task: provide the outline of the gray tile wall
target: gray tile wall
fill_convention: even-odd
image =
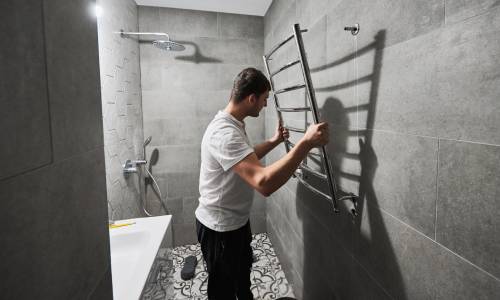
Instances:
[[[139,6],[139,29],[144,32],[167,32],[172,40],[185,44],[186,50],[182,52],[168,52],[160,50],[149,43],[140,43],[141,80],[143,102],[144,136],[153,136],[152,142],[146,150],[148,159],[155,150],[158,154],[159,160],[151,169],[158,179],[169,213],[173,215],[173,232],[175,245],[196,243],[194,211],[198,204],[198,187],[201,139],[207,125],[218,111],[224,108],[229,100],[233,79],[242,68],[252,66],[262,69],[263,39],[264,22],[262,17],[165,8],[145,7]],[[253,232],[266,232],[264,198],[256,194],[251,216]],[[247,131],[253,144],[264,141],[264,117],[247,120]],[[162,213],[157,195],[148,186],[147,197],[149,209],[156,213]]]
[[[122,171],[125,160],[143,159],[143,132],[139,56],[139,44],[136,38],[123,38],[115,33],[121,30],[134,32],[138,32],[138,21],[137,6],[133,0],[98,0],[97,4],[101,7],[102,13],[98,19],[99,53],[101,75],[102,114],[103,120],[107,194],[108,198],[108,215],[111,220],[116,220],[139,217],[143,215],[140,205],[141,181],[138,174],[133,174],[125,177]]]
[[[112,299],[112,293],[107,222],[105,172],[102,129],[96,18],[89,13],[95,1],[3,1],[0,5],[0,19],[5,36],[2,40],[2,67],[0,73],[2,110],[7,116],[7,127],[2,126],[2,131],[8,131],[14,141],[2,141],[2,148],[8,155],[2,158],[15,162],[6,174],[11,176],[0,180],[0,208],[4,215],[0,231],[2,282],[0,289],[1,299],[89,299],[98,291],[103,296],[98,299]]]
[[[316,196],[292,179],[267,201],[267,228],[296,294],[301,299],[495,299],[500,297],[500,263],[497,254],[500,250],[499,176],[500,146],[500,103],[500,12],[499,1],[443,1],[293,0],[274,0],[264,20],[265,49],[269,49],[291,32],[291,25],[296,22],[309,29],[304,38],[322,118],[331,124],[329,152],[334,164],[336,180],[342,190],[360,195],[360,216],[353,223],[345,213],[334,214],[328,202]],[[272,69],[296,56],[295,47],[284,47],[271,64]],[[277,77],[275,84],[284,86],[301,80],[297,68]],[[311,115],[295,114],[285,116],[287,124],[306,127]],[[296,105],[304,104],[304,94],[296,93],[279,98],[281,102]],[[271,134],[276,122],[274,107],[268,107],[266,113],[266,133]],[[362,30],[356,39],[342,27],[359,22]],[[267,163],[277,160],[285,153],[281,146],[271,153]]]

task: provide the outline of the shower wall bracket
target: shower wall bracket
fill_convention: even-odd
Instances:
[[[284,127],[291,131],[300,132],[304,133],[306,131],[288,126],[283,121],[283,113],[311,112],[315,124],[320,123],[319,113],[309,67],[302,37],[302,33],[308,30],[301,29],[299,24],[293,24],[293,34],[272,48],[263,58],[265,67],[268,74],[274,101],[279,121]],[[309,157],[320,157],[324,173],[315,170],[311,168],[305,163],[301,163],[295,173],[294,176],[301,184],[314,193],[324,198],[332,203],[334,212],[339,213],[339,202],[342,201],[347,204],[347,210],[353,218],[357,216],[357,196],[351,193],[344,193],[338,190],[333,174],[332,166],[325,146],[321,146],[318,151],[308,153]],[[270,71],[269,64],[272,55],[280,48],[293,39],[295,40],[299,56],[298,60],[290,62],[273,72]],[[275,87],[273,77],[279,73],[297,64],[300,64],[304,83],[276,90]],[[305,89],[309,105],[305,107],[294,107],[284,108],[280,107],[277,95],[299,89]],[[328,194],[315,187],[307,181],[309,175],[319,179],[328,184]],[[295,145],[286,139],[285,143],[286,153]],[[359,32],[359,25],[356,27]]]
[[[352,35],[357,35],[359,33],[360,29],[360,25],[357,23],[355,24],[353,25],[355,26],[345,26],[344,29],[346,31],[350,31]]]

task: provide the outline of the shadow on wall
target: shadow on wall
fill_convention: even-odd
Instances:
[[[216,58],[207,57],[202,54],[197,44],[189,41],[179,41],[179,43],[186,45],[190,45],[194,47],[194,52],[192,55],[186,56],[176,56],[175,59],[178,60],[187,61],[192,62],[197,64],[202,63],[222,63],[222,61]]]
[[[220,59],[209,57],[202,54],[200,49],[198,45],[191,41],[184,41],[176,40],[175,42],[186,46],[186,50],[177,53],[182,53],[185,51],[189,51],[189,48],[191,48],[195,51],[190,55],[178,55],[174,57],[176,61],[177,60],[191,62],[196,64],[203,63],[224,63]],[[144,39],[139,41],[139,43],[149,44],[153,42],[153,39]],[[167,51],[166,49],[161,51]]]
[[[327,98],[321,110],[322,120],[330,123],[330,143],[328,147],[329,156],[332,160],[334,178],[342,192],[353,192],[359,194],[358,216],[355,220],[351,219],[343,202],[339,205],[341,210],[340,214],[334,214],[331,203],[311,192],[301,184],[297,184],[297,211],[303,226],[304,258],[303,273],[303,299],[372,299],[387,298],[387,293],[400,299],[407,299],[405,288],[400,269],[384,223],[372,183],[377,166],[377,157],[371,145],[373,131],[365,130],[373,127],[382,59],[382,53],[385,42],[385,29],[377,33],[373,42],[361,48],[357,51],[338,60],[311,70],[313,72],[323,71],[353,60],[368,53],[374,53],[373,71],[370,75],[345,83],[315,89],[319,92],[332,92],[370,82],[371,84],[368,103],[358,103],[353,107],[345,107],[342,100],[331,96]],[[383,291],[374,280],[380,280],[365,268],[366,262],[371,266],[367,269],[375,269],[377,274],[383,273],[391,285],[390,291]],[[347,115],[357,112],[366,115],[366,123],[352,126]],[[355,138],[359,147],[357,152],[352,150],[353,146],[347,143]],[[306,179],[311,185],[320,187],[313,177]]]

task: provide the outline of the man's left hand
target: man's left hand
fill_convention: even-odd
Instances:
[[[289,133],[288,129],[284,128],[281,123],[279,123],[276,129],[276,131],[274,135],[271,139],[271,142],[275,142],[280,143],[289,138]]]

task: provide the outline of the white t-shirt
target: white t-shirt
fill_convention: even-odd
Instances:
[[[195,212],[196,218],[205,226],[216,231],[223,232],[237,229],[245,225],[249,218],[254,190],[234,172],[231,168],[254,151],[245,132],[245,124],[226,112],[219,111],[207,128],[203,137],[201,145],[201,162],[199,186],[200,197],[198,206]]]

